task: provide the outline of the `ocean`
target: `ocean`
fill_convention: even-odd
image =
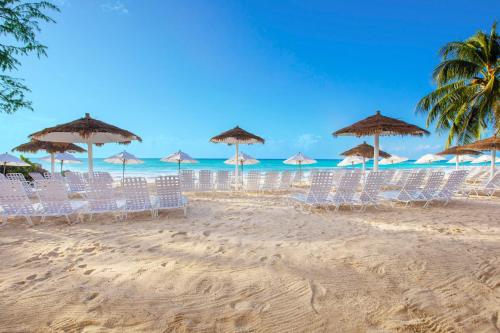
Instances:
[[[159,158],[143,158],[144,164],[126,166],[126,176],[140,176],[149,178],[159,175],[176,173],[178,169],[178,164],[161,162]],[[250,170],[271,171],[298,170],[300,167],[293,165],[287,165],[283,163],[284,159],[262,159],[259,164],[253,165],[243,166],[243,173]],[[198,159],[199,162],[195,164],[181,164],[181,169],[188,169],[199,170],[203,169],[216,170],[234,170],[234,165],[228,165],[224,163],[225,159]],[[455,168],[455,163],[451,164],[444,161],[437,162],[430,164],[414,164],[414,160],[397,164],[380,166],[380,169],[395,168],[407,169],[412,168]],[[94,171],[106,171],[117,177],[121,177],[122,171],[122,165],[116,164],[112,164],[105,162],[103,158],[94,158]],[[302,166],[302,170],[307,172],[313,169],[336,168],[341,159],[318,159],[316,164]],[[67,170],[83,172],[87,172],[87,163],[86,159],[82,159],[82,164],[64,164],[63,169]],[[34,158],[33,161],[42,165],[46,170],[50,170],[50,163]],[[479,164],[473,164],[467,162],[459,164],[462,166],[472,166],[489,165],[489,163]],[[373,161],[367,162],[367,170],[373,167]],[[56,171],[60,171],[60,164],[56,162]],[[361,164],[353,166],[355,168],[362,168]]]

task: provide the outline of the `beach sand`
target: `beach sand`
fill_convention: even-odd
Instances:
[[[303,211],[288,205],[281,195],[216,194],[190,196],[191,204],[185,219],[180,212],[163,213],[158,220],[151,221],[146,214],[121,222],[105,216],[82,224],[66,225],[62,219],[49,220],[30,229],[19,219],[0,229],[0,332],[378,332],[500,332],[500,199],[478,199],[456,201],[447,206],[371,209],[366,212]]]

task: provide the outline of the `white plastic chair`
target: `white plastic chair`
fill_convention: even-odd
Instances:
[[[87,188],[87,181],[84,176],[80,173],[76,172],[67,172],[66,175],[66,181],[68,186],[68,190],[70,194],[77,194],[83,196],[84,196],[85,192]]]
[[[477,196],[479,196],[481,192],[490,197],[492,197],[498,191],[500,191],[500,172],[496,172],[491,178],[488,178],[482,183],[469,186],[465,189],[465,193],[469,196],[473,193]]]
[[[231,189],[231,182],[230,173],[224,170],[220,170],[216,172],[215,182],[216,190],[219,191],[227,191]]]
[[[6,176],[7,179],[13,181],[17,181],[21,183],[28,197],[32,197],[35,195],[33,186],[32,182],[27,181],[22,173],[8,173]]]
[[[156,199],[155,206],[158,215],[158,210],[165,210],[182,209],[185,217],[187,214],[187,206],[188,202],[187,198],[182,195],[181,189],[180,180],[178,176],[160,176],[155,178]]]
[[[358,170],[345,170],[339,180],[336,188],[334,193],[329,195],[328,201],[335,207],[335,211],[338,211],[342,205],[348,205],[352,208],[356,201],[355,202],[354,196],[357,190],[360,183],[362,177],[362,173]]]
[[[91,180],[87,183],[87,187],[85,196],[87,200],[87,204],[85,208],[84,213],[90,216],[90,220],[92,220],[94,214],[114,214],[117,219],[122,219],[124,215],[124,203],[118,200],[118,197],[115,190],[111,184],[100,181],[93,181]]]
[[[411,204],[412,201],[416,200],[426,179],[427,172],[423,169],[419,170],[413,170],[408,173],[404,172],[402,178],[398,182],[402,181],[402,179],[406,178],[404,184],[400,190],[394,191],[389,191],[384,193],[385,198],[393,201],[403,203],[407,206]]]
[[[456,170],[451,172],[448,178],[445,183],[439,191],[434,194],[432,201],[439,201],[444,202],[444,205],[448,204],[452,199],[456,193],[460,191],[464,183],[468,173],[468,170]]]
[[[279,189],[286,190],[287,190],[291,187],[292,181],[292,176],[293,176],[291,171],[282,171],[281,174],[279,186]]]
[[[259,191],[261,186],[261,172],[257,171],[250,171],[246,174],[245,189],[247,191]]]
[[[361,192],[358,197],[353,200],[361,205],[361,211],[365,211],[368,206],[373,206],[377,208],[380,202],[380,192],[382,188],[387,181],[388,174],[384,171],[370,171],[366,176]]]
[[[37,210],[41,217],[41,222],[43,222],[46,217],[60,216],[64,216],[69,224],[71,224],[70,216],[74,214],[79,214],[80,210],[85,206],[85,202],[81,201],[70,201],[68,198],[67,191],[64,183],[57,180],[47,179],[45,180],[35,181],[35,186],[40,202],[40,208]]]
[[[41,173],[36,172],[33,172],[29,173],[30,177],[34,180],[32,181],[41,180],[45,179]]]
[[[106,183],[113,184],[114,180],[110,174],[109,172],[95,171],[94,171],[91,178],[93,181],[97,181]],[[84,176],[84,177],[87,182],[90,178],[88,173],[85,173]]]
[[[213,191],[214,187],[213,180],[213,172],[210,170],[200,170],[198,176],[198,191]]]
[[[311,186],[306,194],[302,193],[295,193],[290,196],[292,200],[311,207],[323,206],[330,205],[329,194],[332,188],[333,180],[333,173],[329,171],[323,171],[314,173],[311,180]]]
[[[188,192],[192,192],[196,190],[195,174],[194,170],[181,170],[180,177],[181,187],[182,191]]]
[[[146,179],[142,177],[125,177],[122,185],[123,189],[123,194],[125,201],[124,211],[125,213],[125,218],[127,218],[128,213],[150,211],[153,219],[156,215],[156,211],[151,201],[147,183]]]
[[[0,214],[2,217],[2,226],[7,224],[8,217],[24,217],[29,225],[33,225],[31,217],[36,216],[36,210],[27,195],[22,185],[19,181],[10,181],[5,178],[0,182]]]
[[[274,171],[267,171],[264,176],[264,180],[261,189],[263,191],[272,191],[278,189],[279,173]]]

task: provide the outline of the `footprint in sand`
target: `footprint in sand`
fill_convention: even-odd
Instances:
[[[78,268],[85,268],[88,266],[85,264],[81,265],[79,265]]]
[[[93,273],[94,270],[95,272],[95,269],[91,269],[86,271],[85,270],[84,275],[89,275]]]
[[[32,280],[36,278],[37,276],[37,274],[32,274],[34,275],[31,275],[27,277],[26,276],[26,280]]]
[[[87,248],[82,250],[82,252],[86,253],[90,253],[94,251],[95,249],[95,247],[90,247],[92,248]]]
[[[94,293],[90,294],[92,295],[87,296],[86,300],[89,301],[90,301],[96,298],[96,297],[100,294],[96,292]]]
[[[209,231],[204,231],[203,234],[203,235],[207,237],[212,233]]]
[[[265,256],[263,257],[261,257],[260,260],[261,262],[265,262],[268,258]]]
[[[187,232],[183,231],[179,231],[181,232],[177,232],[171,235],[172,238],[175,238],[177,236],[186,236],[187,234]]]

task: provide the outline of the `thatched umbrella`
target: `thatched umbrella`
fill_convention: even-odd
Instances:
[[[428,131],[419,127],[394,118],[386,117],[381,115],[380,111],[377,111],[375,115],[357,122],[347,127],[341,129],[333,133],[334,137],[341,136],[355,136],[359,137],[364,136],[374,136],[374,171],[378,171],[379,145],[379,137],[382,136],[405,135],[419,136],[428,135]]]
[[[361,157],[363,161],[363,171],[365,171],[366,165],[366,161],[367,157],[369,159],[374,158],[375,150],[373,146],[370,145],[365,142],[363,142],[363,143],[353,148],[342,153],[341,154],[342,156],[351,157],[349,156],[354,156]],[[379,151],[379,156],[383,158],[387,158],[391,156],[391,155],[383,151]]]
[[[454,160],[456,168],[458,171],[460,160],[460,156],[465,155],[478,155],[482,154],[480,152],[476,150],[463,148],[463,146],[453,146],[441,152],[437,153],[437,155],[455,155],[455,160]]]
[[[238,148],[239,144],[255,144],[259,143],[264,144],[265,140],[258,136],[248,132],[237,126],[235,128],[231,129],[211,138],[210,141],[214,143],[225,143],[231,145],[235,145],[236,154],[235,155],[237,161],[238,159]],[[239,166],[237,163],[235,166],[235,173],[236,181],[238,184],[239,178]]]
[[[493,137],[477,141],[468,145],[464,145],[461,149],[470,149],[482,151],[491,151],[491,176],[493,176],[495,172],[496,151],[500,149],[500,137],[494,135]]]
[[[61,143],[33,140],[27,143],[22,144],[12,149],[12,151],[15,151],[31,153],[36,153],[39,151],[44,151],[50,154],[51,159],[51,173],[55,173],[55,154],[67,152],[72,153],[81,153],[86,152],[86,150],[74,144],[70,143]]]
[[[36,140],[53,142],[76,143],[83,143],[87,144],[88,160],[88,169],[89,175],[93,175],[93,145],[101,146],[106,143],[112,143],[129,144],[132,140],[143,141],[140,137],[128,131],[92,118],[88,112],[84,117],[68,123],[62,124],[33,133],[29,137]]]

